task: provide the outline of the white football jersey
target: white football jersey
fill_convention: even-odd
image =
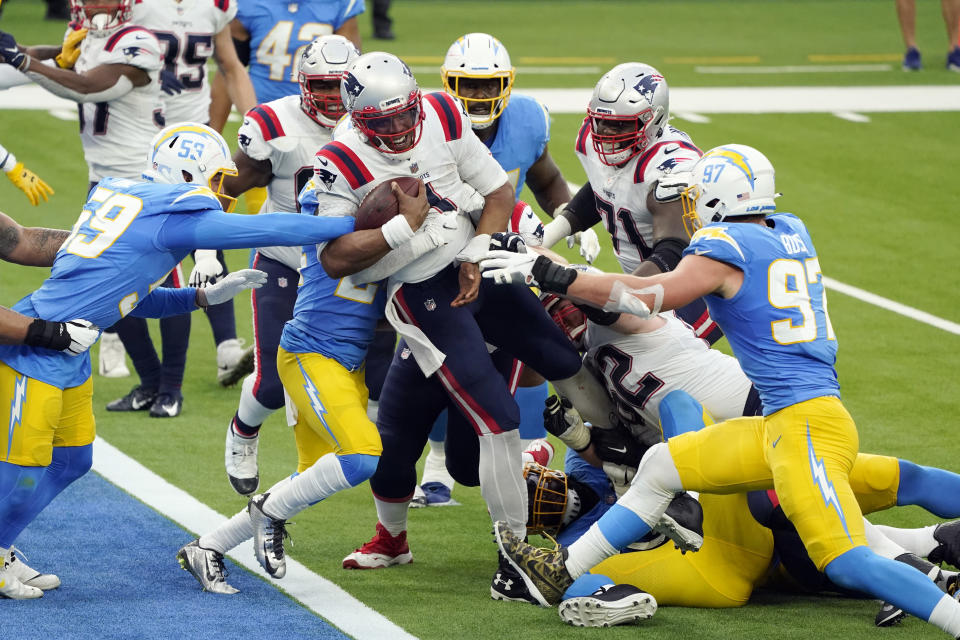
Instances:
[[[153,34],[140,26],[125,25],[106,37],[87,37],[82,42],[80,55],[74,68],[80,74],[105,64],[126,64],[141,68],[149,74],[151,82],[141,87],[136,87],[121,97],[106,103],[82,103],[78,105],[82,146],[89,171],[89,181],[97,181],[108,176],[139,180],[146,165],[151,140],[159,130],[162,114],[159,104],[159,72],[162,66],[159,43]]]
[[[711,348],[704,340],[696,338],[691,328],[672,313],[663,313],[664,326],[647,333],[625,334],[589,321],[586,342],[589,347],[584,361],[598,374],[621,412],[627,417],[637,413],[650,425],[659,425],[659,405],[663,398],[673,390],[682,389],[702,404],[716,421],[742,416],[751,385],[736,359]]]
[[[586,119],[577,135],[576,152],[594,192],[597,207],[605,227],[611,235],[614,252],[624,272],[632,273],[653,250],[653,234],[652,215],[647,207],[647,195],[654,182],[677,166],[694,162],[702,155],[686,133],[667,125],[659,141],[620,167],[607,166],[601,162],[593,145],[589,119]]]
[[[239,148],[254,160],[270,160],[273,175],[267,187],[268,196],[262,210],[266,212],[299,212],[298,194],[314,174],[314,159],[318,150],[332,139],[332,130],[318,124],[301,110],[299,95],[291,95],[260,105],[248,111],[238,132]],[[301,252],[299,247],[265,247],[258,250],[264,255],[278,261],[295,270],[300,268]]]
[[[379,151],[367,143],[354,127],[338,126],[334,132],[334,140],[321,149],[316,158],[314,180],[317,185],[318,212],[322,215],[353,215],[365,195],[380,183],[396,177],[412,176],[423,180],[427,187],[427,197],[433,209],[441,213],[456,211],[466,215],[482,204],[482,196],[486,196],[507,182],[506,173],[494,159],[485,145],[473,134],[469,119],[463,112],[459,101],[444,93],[430,93],[423,97],[424,120],[421,138],[416,146],[400,158]],[[456,229],[445,229],[448,243],[415,260],[392,276],[395,282],[418,282],[431,277],[450,264],[472,236],[471,225],[458,225]]]
[[[174,74],[185,87],[180,94],[173,95],[161,94],[166,125],[188,122],[209,123],[210,90],[206,72],[207,62],[214,52],[214,36],[228,26],[237,13],[237,3],[229,0],[139,0],[133,7],[133,21],[153,32],[159,40],[165,67]]]

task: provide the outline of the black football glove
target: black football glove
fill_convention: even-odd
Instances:
[[[28,59],[27,55],[19,51],[16,41],[13,35],[6,32],[0,31],[0,63],[5,63],[10,65],[19,70],[23,70],[27,65]]]
[[[629,430],[623,426],[619,425],[610,429],[592,429],[592,442],[597,456],[603,461],[634,468],[638,467],[646,447],[642,447],[633,437]]]
[[[515,253],[527,253],[526,245],[520,234],[512,232],[496,232],[490,236],[489,251],[509,251]]]
[[[160,80],[161,90],[169,96],[178,95],[183,91],[185,87],[174,72],[163,68],[160,73]]]

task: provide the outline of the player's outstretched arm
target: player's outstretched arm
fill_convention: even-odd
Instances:
[[[239,214],[228,214],[221,211],[210,210],[171,216],[164,222],[156,236],[156,242],[159,247],[175,250],[251,248],[261,246],[297,246],[325,242],[353,231],[354,221],[353,217],[317,217],[291,213],[268,213],[251,216]]]
[[[41,228],[24,228],[10,217],[0,212],[0,259],[13,263],[29,266],[52,266],[57,252],[70,233],[64,230]]]

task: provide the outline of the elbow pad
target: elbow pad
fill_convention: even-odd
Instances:
[[[245,66],[249,66],[251,53],[250,40],[239,40],[234,37],[233,42],[238,57],[241,63]]]
[[[671,271],[676,268],[682,257],[683,251],[688,246],[688,241],[672,237],[668,237],[660,240],[655,243],[652,254],[646,258],[656,264],[661,271],[665,273]]]

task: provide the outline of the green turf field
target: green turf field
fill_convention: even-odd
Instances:
[[[928,70],[911,76],[899,71],[901,44],[892,2],[862,1],[543,2],[395,1],[392,11],[398,40],[388,47],[418,67],[437,66],[450,41],[465,31],[487,30],[502,38],[518,67],[598,67],[599,72],[533,73],[518,76],[515,91],[537,87],[589,87],[613,63],[636,59],[658,66],[672,86],[846,86],[859,85],[958,84],[960,76],[941,70],[945,44],[939,2],[918,1],[918,37]],[[811,228],[826,275],[954,322],[960,322],[957,229],[957,150],[960,146],[960,107],[951,112],[871,114],[869,123],[854,123],[825,114],[712,115],[709,124],[673,120],[704,149],[727,142],[748,143],[764,151],[777,167],[782,209],[800,214]],[[566,628],[553,611],[490,601],[487,590],[497,562],[479,489],[456,489],[462,508],[417,510],[409,516],[414,565],[377,572],[341,571],[340,559],[372,535],[375,515],[369,490],[361,486],[297,516],[290,554],[412,633],[424,638],[572,637],[600,633]],[[860,427],[861,449],[957,470],[957,399],[960,395],[960,337],[834,292],[830,296],[831,318],[842,345],[838,367],[846,404]],[[223,473],[223,434],[239,393],[216,385],[213,343],[206,319],[195,313],[181,418],[163,421],[103,411],[105,403],[126,392],[136,379],[95,379],[98,431],[106,440],[225,515],[246,505],[230,488]],[[828,638],[939,637],[934,629],[910,619],[899,629],[878,632],[873,626],[874,602],[759,593],[749,607],[732,611],[663,609],[640,629],[610,629],[603,636],[663,638],[808,638],[811,632]],[[27,225],[69,227],[77,217],[88,179],[74,122],[56,119],[44,111],[0,111],[0,141],[58,191],[49,204],[34,208],[6,180],[0,179],[0,209]],[[30,0],[4,2],[0,26],[26,44],[57,41],[64,25],[42,21],[43,4]],[[295,458],[292,435],[274,415],[261,433],[262,488],[291,471]],[[891,64],[891,71],[722,75],[696,72],[699,66],[754,65]],[[555,115],[550,150],[570,181],[585,178],[571,149],[581,115]],[[3,264],[0,302],[10,304],[40,284],[46,271]],[[935,520],[917,510],[903,509],[872,516],[875,522],[917,527]],[[251,337],[249,297],[236,300],[239,335]],[[422,86],[439,86],[439,75],[418,73]],[[616,269],[608,243],[598,265]],[[233,269],[245,265],[246,251],[229,255]],[[361,34],[370,37],[369,18],[362,16]],[[170,551],[170,574],[179,570]]]

